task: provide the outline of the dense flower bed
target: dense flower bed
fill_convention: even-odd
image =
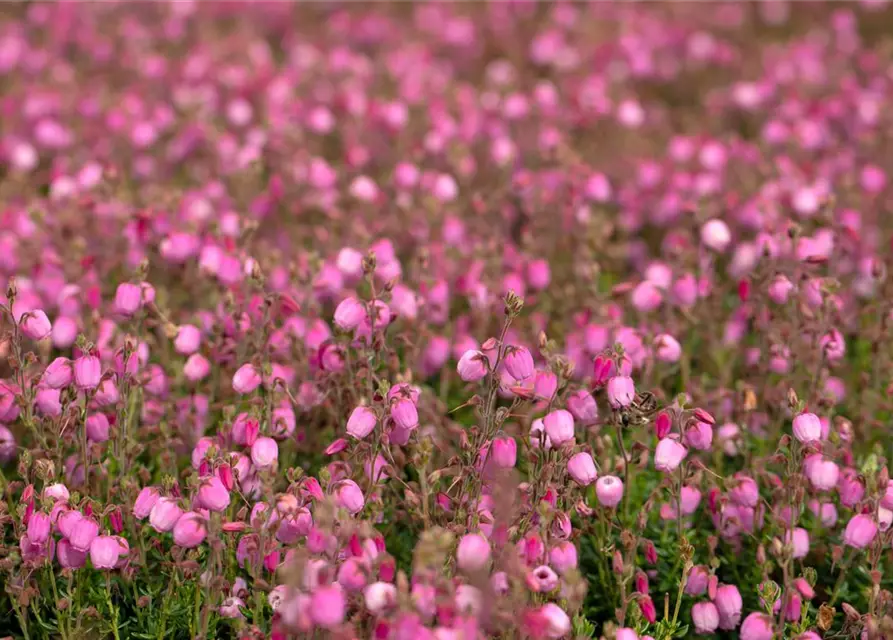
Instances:
[[[482,638],[848,638],[893,638],[893,490],[887,466],[893,387],[891,161],[893,134],[893,12],[880,3],[623,3],[315,4],[179,2],[32,4],[5,7],[0,30],[0,277],[3,284],[0,386],[0,635],[29,638],[347,638],[463,640]]]

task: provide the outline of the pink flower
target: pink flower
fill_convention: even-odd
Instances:
[[[336,498],[339,506],[344,508],[352,514],[356,514],[363,510],[365,505],[365,501],[363,493],[359,486],[353,480],[344,480],[339,484],[336,494]]]
[[[659,361],[670,363],[675,363],[680,359],[682,352],[682,348],[679,342],[672,336],[668,334],[659,334],[654,341],[655,355]]]
[[[696,421],[686,429],[685,436],[685,443],[692,448],[705,451],[711,448],[713,437],[713,431],[711,425],[705,422],[700,421]]]
[[[457,551],[457,563],[460,569],[467,572],[475,572],[484,568],[490,560],[490,545],[486,538],[480,534],[474,533],[463,536],[459,543]]]
[[[199,488],[197,497],[197,501],[200,506],[214,512],[222,512],[230,505],[230,494],[219,477],[215,475],[205,479]]]
[[[691,616],[694,623],[696,633],[706,635],[715,632],[719,624],[719,613],[716,606],[711,602],[699,602],[692,607]]]
[[[251,448],[251,459],[254,465],[260,469],[265,469],[273,466],[278,461],[278,445],[274,439],[267,437],[259,437],[254,443]]]
[[[76,569],[82,567],[85,563],[87,552],[75,550],[68,539],[64,538],[59,541],[56,547],[56,555],[59,561],[60,566],[69,569]]]
[[[735,585],[724,585],[717,588],[714,604],[719,612],[719,627],[724,630],[731,630],[736,628],[740,621],[743,602],[739,591]]]
[[[179,327],[177,335],[174,341],[175,350],[179,353],[185,355],[189,355],[194,353],[199,349],[201,342],[201,332],[196,326],[186,324]]]
[[[494,439],[490,447],[489,460],[498,467],[506,469],[515,467],[517,457],[517,444],[513,437],[504,436]]]
[[[162,533],[171,531],[183,513],[174,499],[166,497],[161,497],[156,501],[149,514],[149,523],[155,531]]]
[[[608,475],[599,478],[596,484],[596,493],[599,503],[604,506],[610,508],[615,508],[621,501],[623,496],[624,488],[623,481],[614,476]]]
[[[344,331],[351,331],[355,329],[367,319],[367,311],[365,306],[355,298],[349,297],[341,301],[336,308],[334,315],[334,322],[337,327]]]
[[[372,433],[377,423],[377,417],[373,411],[367,407],[363,406],[359,406],[354,409],[349,418],[346,427],[348,435],[358,439],[363,439]]]
[[[552,446],[559,447],[564,443],[573,441],[574,437],[574,420],[571,413],[562,409],[557,409],[546,415],[543,419],[544,428]]]
[[[569,460],[567,466],[568,472],[572,479],[578,484],[582,486],[587,486],[596,480],[597,474],[595,464],[590,454],[585,452],[581,452],[572,456]]]
[[[41,545],[45,543],[49,537],[51,526],[49,515],[39,511],[33,512],[28,520],[26,536],[30,542],[35,545]]]
[[[731,233],[726,223],[721,220],[713,219],[705,223],[701,229],[701,240],[704,245],[717,253],[723,253],[731,242]]]
[[[804,470],[807,477],[814,488],[820,491],[829,491],[833,489],[837,486],[840,473],[838,465],[830,460],[824,459],[821,454],[815,454],[804,459]]]
[[[654,459],[655,468],[666,473],[669,473],[677,469],[688,453],[687,448],[676,440],[667,436],[659,442],[655,450]]]
[[[52,326],[45,312],[38,309],[25,313],[20,320],[20,327],[24,335],[33,340],[40,340],[51,334]]]
[[[196,512],[191,511],[183,514],[177,521],[173,528],[173,539],[175,544],[181,547],[188,548],[194,548],[201,544],[205,539],[207,535],[206,519]]]
[[[617,409],[629,406],[632,402],[636,394],[633,379],[627,376],[614,376],[608,380],[606,389],[609,402],[614,409]]]
[[[255,366],[251,364],[245,364],[237,370],[233,377],[232,385],[235,392],[243,395],[251,393],[261,385],[262,378],[259,372]]]
[[[89,555],[94,568],[99,569],[113,569],[117,564],[120,556],[127,551],[120,545],[120,539],[116,536],[99,536],[94,538],[89,547]]]
[[[546,565],[541,565],[528,573],[525,580],[528,587],[532,591],[536,593],[547,593],[553,591],[558,585],[559,581],[559,577],[551,568]]]
[[[794,287],[788,278],[780,274],[773,279],[773,280],[769,285],[768,290],[768,294],[771,300],[777,304],[784,304],[787,300]]]
[[[88,438],[93,442],[106,442],[109,438],[110,425],[107,417],[101,413],[93,413],[86,418],[85,425]]]
[[[74,365],[74,378],[76,386],[80,389],[94,389],[99,385],[101,377],[101,363],[98,357],[91,355],[83,355],[75,360]]]
[[[822,430],[820,420],[815,414],[809,413],[801,413],[794,418],[792,425],[794,435],[797,440],[802,443],[814,442],[820,440],[822,436]]]
[[[368,611],[374,615],[378,615],[395,604],[397,600],[397,588],[392,584],[378,581],[365,587],[363,594],[366,607]]]
[[[859,549],[864,548],[873,541],[877,533],[878,527],[870,515],[860,514],[853,517],[848,523],[844,532],[843,540],[846,545]]]
[[[549,555],[549,561],[552,566],[558,573],[563,575],[566,572],[577,567],[578,561],[578,556],[576,546],[571,541],[565,541],[559,543],[550,550]]]
[[[197,382],[204,379],[209,375],[211,368],[209,361],[199,353],[192,353],[189,357],[183,367],[184,376],[191,382]]]
[[[512,378],[518,381],[523,381],[531,377],[535,373],[533,359],[529,350],[525,347],[509,346],[505,349],[504,361],[503,359],[506,370]]]
[[[62,389],[70,385],[73,379],[73,370],[72,363],[68,358],[62,357],[57,357],[48,365],[43,374],[42,379],[43,384],[52,389]]]
[[[539,608],[537,614],[546,622],[546,633],[548,637],[556,639],[565,637],[571,630],[571,621],[568,615],[557,605],[553,603],[548,603]]]
[[[129,318],[135,314],[143,304],[143,295],[142,288],[138,285],[127,283],[122,283],[117,288],[115,296],[115,311],[121,316]]]
[[[418,426],[419,419],[416,406],[412,400],[408,398],[401,398],[392,404],[390,412],[391,417],[399,428],[407,430],[411,430]]]
[[[309,612],[314,622],[324,629],[332,629],[340,624],[344,619],[346,611],[346,600],[342,589],[337,585],[319,587],[312,593]]]
[[[753,612],[747,616],[742,624],[739,634],[740,640],[772,640],[774,637],[774,628],[773,621],[765,614],[757,612]]]
[[[481,352],[477,350],[467,350],[459,360],[457,367],[457,371],[461,379],[466,382],[475,382],[483,378],[487,375],[488,371],[486,356]]]
[[[597,420],[598,414],[598,408],[595,400],[589,392],[584,389],[580,389],[567,397],[567,408],[576,420],[585,425],[593,424]]]
[[[66,535],[74,549],[82,552],[86,552],[90,549],[93,542],[99,532],[99,525],[93,518],[79,517],[73,524]]]

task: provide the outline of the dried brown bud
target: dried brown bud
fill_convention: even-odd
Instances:
[[[829,630],[833,623],[835,612],[835,608],[825,603],[820,606],[816,622],[817,625],[820,630],[825,631]]]

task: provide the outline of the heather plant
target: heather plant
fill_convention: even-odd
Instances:
[[[4,7],[0,38],[0,203],[0,585],[0,636],[33,639],[374,638],[384,640],[508,638],[597,638],[607,640],[893,638],[893,487],[889,475],[893,372],[893,226],[890,221],[891,10],[878,1],[835,5],[771,1],[756,3],[527,3],[314,4],[213,2],[24,4]]]

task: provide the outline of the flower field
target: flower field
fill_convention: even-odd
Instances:
[[[598,2],[384,3],[183,2],[23,3],[0,6],[0,639],[360,639],[392,640],[740,638],[744,640],[893,639],[893,436],[893,8],[882,2]]]

